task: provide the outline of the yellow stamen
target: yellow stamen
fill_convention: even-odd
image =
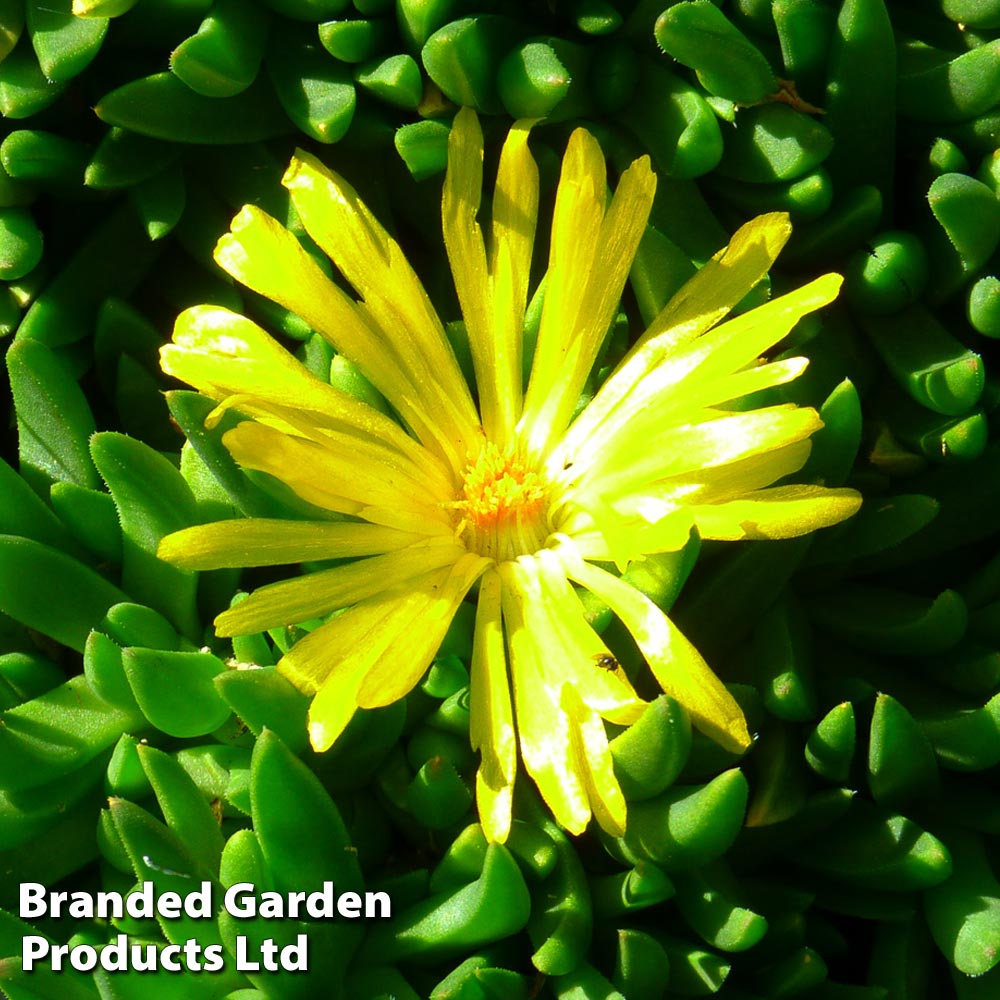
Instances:
[[[456,531],[470,550],[499,562],[535,551],[542,547],[549,532],[546,515],[548,496],[543,478],[510,450],[501,451],[494,443],[488,442],[475,460],[469,464],[464,475],[461,498],[445,505],[459,512],[460,520]]]

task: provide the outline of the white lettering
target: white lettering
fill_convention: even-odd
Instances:
[[[143,881],[137,890],[130,893],[125,899],[125,908],[128,915],[136,919],[150,919],[155,918],[153,888],[153,882]]]
[[[294,944],[289,944],[282,948],[272,939],[265,939],[260,942],[259,950],[253,960],[250,955],[251,946],[246,936],[238,936],[236,940],[236,969],[242,972],[257,972],[263,970],[271,972],[283,971],[308,971],[308,935],[299,933]]]
[[[20,885],[19,896],[19,914],[21,918],[28,919],[45,916],[47,908],[46,903],[46,890],[43,884],[35,882],[27,882]]]
[[[102,969],[111,972],[121,972],[129,970],[129,947],[127,937],[123,934],[117,934],[114,941],[101,948],[100,961]]]
[[[24,936],[22,943],[22,969],[26,972],[33,971],[35,962],[47,956],[49,952],[49,942],[45,937],[37,935]]]
[[[260,972],[260,962],[250,962],[247,953],[247,938],[242,935],[236,936],[236,970],[243,972]]]
[[[73,945],[52,944],[43,936],[27,936],[23,939],[22,954],[22,967],[25,972],[33,971],[39,961],[48,958],[52,971],[62,972],[68,967],[79,972],[90,972],[99,966],[107,972],[123,972],[132,969],[141,972],[151,972],[160,969],[170,972],[199,971],[218,972],[225,968],[225,959],[222,946],[217,944],[207,946],[204,950],[197,940],[190,939],[181,944],[167,944],[160,948],[152,944],[130,943],[126,935],[119,933],[113,941],[99,947],[84,943]],[[266,951],[265,968],[274,969],[274,950]],[[253,962],[246,967],[253,970]]]
[[[242,919],[251,918],[256,915],[256,901],[254,897],[254,887],[252,883],[240,882],[228,888],[225,894],[223,906],[226,912],[236,918]]]
[[[329,881],[324,881],[322,890],[308,895],[305,902],[307,915],[314,919],[325,919],[334,916],[334,907],[332,887],[333,883]]]
[[[224,967],[224,959],[222,946],[217,944],[212,944],[205,947],[203,958],[204,960],[203,965],[204,971],[211,972],[220,972]]]
[[[285,971],[293,972],[298,971],[308,971],[308,938],[306,934],[299,934],[296,938],[296,943],[288,945],[281,950],[279,961],[279,968]]]
[[[157,967],[157,950],[155,945],[151,944],[143,945],[130,945],[131,964],[133,969],[137,971],[156,971]]]
[[[181,949],[179,945],[171,944],[160,950],[160,962],[163,969],[172,972],[180,972],[184,970],[182,963],[177,960],[176,956],[180,953]]]
[[[202,881],[200,889],[186,895],[184,899],[184,911],[189,917],[197,919],[207,919],[213,916],[212,907],[212,882]]]
[[[383,891],[365,892],[365,918],[381,918],[388,919],[391,915],[391,900],[389,894]],[[378,912],[376,912],[376,903],[378,903]]]
[[[71,949],[69,954],[70,964],[75,971],[86,972],[92,971],[96,966],[98,961],[98,953],[94,946],[87,944],[79,944]]]
[[[277,956],[278,946],[272,939],[266,939],[261,942],[261,952],[264,969],[268,971],[278,971],[280,967]]]
[[[124,903],[121,893],[113,891],[98,891],[96,897],[96,911],[95,916],[100,919],[121,919],[124,915]]]

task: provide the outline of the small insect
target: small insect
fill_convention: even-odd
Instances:
[[[599,668],[610,671],[618,669],[620,665],[616,658],[608,652],[595,654],[592,658]]]

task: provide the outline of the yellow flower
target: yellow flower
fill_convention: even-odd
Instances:
[[[786,405],[740,410],[741,396],[795,379],[805,360],[760,361],[803,315],[833,300],[841,280],[833,274],[717,326],[768,269],[790,233],[786,216],[773,214],[751,222],[675,296],[579,414],[578,403],[616,310],[653,198],[656,181],[645,156],[626,170],[608,201],[604,156],[592,135],[578,129],[569,140],[556,196],[542,314],[526,387],[522,379],[523,330],[538,206],[538,175],[527,145],[529,124],[515,124],[502,148],[488,234],[479,225],[484,143],[476,115],[463,109],[452,126],[443,201],[445,243],[474,362],[475,394],[463,377],[440,320],[402,251],[345,181],[306,152],[295,156],[284,179],[301,222],[358,295],[357,301],[331,282],[290,232],[255,206],[245,206],[218,245],[215,259],[240,282],[301,316],[369,379],[399,416],[394,420],[314,377],[252,321],[216,306],[196,306],[178,317],[173,344],[162,349],[162,369],[246,416],[223,440],[239,465],[273,475],[331,517],[313,522],[248,519],[192,527],[163,539],[160,556],[185,567],[258,566],[351,556],[351,563],[262,587],[215,620],[219,635],[233,636],[340,612],[297,642],[277,668],[312,699],[308,731],[317,751],[332,745],[358,708],[382,707],[406,695],[426,672],[461,602],[478,581],[471,683],[471,740],[482,756],[475,789],[481,821],[491,841],[507,838],[518,755],[562,826],[579,834],[593,817],[613,835],[625,829],[626,805],[612,768],[604,720],[628,726],[646,707],[620,669],[600,669],[610,651],[585,619],[575,584],[607,603],[629,630],[662,688],[685,707],[697,727],[736,753],[751,743],[743,715],[729,692],[663,612],[610,568],[683,547],[693,529],[710,539],[786,538],[838,522],[856,511],[860,501],[853,491],[772,484],[802,467],[820,421],[815,410]]]

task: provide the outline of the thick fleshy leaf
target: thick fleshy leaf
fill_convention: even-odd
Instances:
[[[65,481],[92,488],[101,485],[86,445],[96,427],[86,398],[64,360],[42,342],[22,338],[10,348],[7,357],[11,389],[16,405],[19,445],[20,471],[30,485],[40,494],[45,495],[53,482]]]
[[[167,734],[177,737],[205,736],[221,726],[230,715],[230,709],[215,689],[213,678],[226,669],[221,660],[207,652],[174,652],[130,646],[123,652],[122,661],[125,673],[139,706],[150,723]]]
[[[274,733],[265,732],[256,742],[252,759],[250,788],[255,830],[276,888],[283,892],[293,891],[297,887],[320,887],[324,879],[334,879],[338,892],[359,891],[363,888],[363,878],[351,840],[339,811],[315,775],[285,747]]]
[[[90,630],[97,626],[110,607],[128,599],[125,594],[98,573],[61,551],[27,538],[0,534],[0,611],[58,642],[81,652]]]
[[[192,572],[176,568],[159,560],[155,554],[162,536],[199,520],[197,506],[188,485],[168,460],[143,443],[121,434],[105,431],[91,438],[91,454],[115,501],[123,532],[122,584],[135,599],[159,610],[184,634],[192,638],[201,633],[195,603],[198,578]]]

